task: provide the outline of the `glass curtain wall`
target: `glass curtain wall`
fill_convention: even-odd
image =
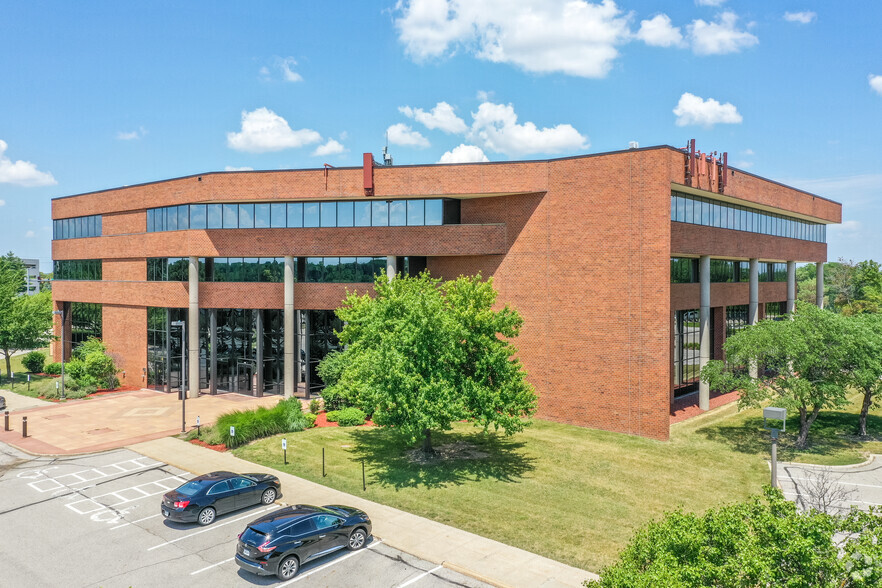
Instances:
[[[102,338],[102,305],[97,303],[92,303],[70,302],[71,330],[71,349],[91,337]]]
[[[675,396],[691,392],[697,387],[699,371],[700,332],[699,321],[699,309],[675,311],[674,330],[674,354],[673,363]]]

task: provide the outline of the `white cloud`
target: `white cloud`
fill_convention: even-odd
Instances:
[[[532,121],[517,125],[517,116],[512,105],[495,104],[490,102],[485,102],[480,105],[477,113],[471,113],[474,121],[467,137],[472,141],[479,144],[482,148],[509,155],[520,155],[536,153],[554,153],[587,149],[590,145],[588,139],[569,124],[560,124],[554,127],[538,129]]]
[[[4,141],[0,139],[0,183],[5,183],[14,184],[26,187],[35,187],[53,185],[58,184],[51,173],[39,171],[34,163],[26,161],[18,160],[14,162],[5,155],[8,144]]]
[[[850,220],[845,220],[840,223],[828,225],[828,231],[839,234],[844,236],[848,236],[856,234],[860,232],[862,228],[860,221]]]
[[[399,0],[396,8],[400,16],[394,21],[407,54],[417,61],[454,53],[460,48],[481,59],[497,63],[509,63],[531,72],[541,73],[558,72],[581,77],[602,78],[607,74],[618,55],[617,47],[630,39],[629,15],[620,10],[613,0],[604,0],[594,3],[583,0],[522,0],[514,4],[509,0]]]
[[[677,117],[676,126],[699,125],[709,128],[716,124],[737,124],[742,122],[742,117],[737,111],[736,107],[730,103],[723,104],[712,98],[705,100],[686,91],[681,97],[673,112]]]
[[[227,132],[227,146],[235,150],[256,153],[283,150],[320,142],[322,138],[318,132],[310,129],[292,130],[285,119],[265,107],[261,107],[251,112],[243,111],[242,115],[241,132]]]
[[[28,230],[27,232],[26,230],[25,237],[27,238],[31,238],[35,237],[35,232],[32,230]]]
[[[816,12],[808,11],[803,11],[801,12],[785,12],[784,19],[789,22],[794,22],[802,24],[808,24],[812,22],[817,16]]]
[[[755,153],[752,149],[748,148],[743,151],[743,154],[747,156],[751,156],[755,155]]]
[[[870,87],[876,92],[882,96],[882,75],[876,75],[870,74],[868,77]]]
[[[452,150],[444,153],[438,163],[445,164],[480,162],[485,162],[489,161],[481,148],[473,145],[460,144]]]
[[[403,123],[397,123],[387,128],[387,134],[389,143],[396,145],[423,148],[430,147],[429,141],[417,131],[413,131],[410,126]]]
[[[694,53],[701,55],[714,55],[732,53],[753,46],[759,42],[757,37],[745,31],[737,29],[736,24],[738,18],[736,14],[730,11],[726,11],[719,16],[717,22],[708,23],[701,19],[694,20],[687,28]]]
[[[468,128],[465,122],[454,113],[454,108],[449,104],[443,101],[438,103],[429,113],[419,108],[414,109],[408,106],[399,107],[399,111],[406,116],[415,120],[431,130],[438,129],[450,134],[460,134],[466,132]]]
[[[0,199],[0,207],[4,206],[6,204],[5,200]]]
[[[314,156],[324,156],[342,153],[346,151],[345,147],[339,142],[333,139],[329,139],[326,143],[317,147],[312,154]]]
[[[665,14],[659,14],[649,20],[642,20],[640,28],[636,34],[636,38],[640,39],[648,45],[662,47],[679,46],[683,46],[683,38],[679,27],[672,26],[671,19]]]
[[[249,171],[253,171],[253,167],[244,166],[240,167],[230,166],[225,166],[224,171],[230,172]]]
[[[490,91],[478,90],[476,94],[476,98],[481,102],[487,102],[493,98],[494,92]]]
[[[117,133],[116,137],[118,140],[122,140],[127,141],[141,139],[147,134],[147,131],[143,126],[138,129],[133,131],[127,132],[121,131]]]
[[[722,5],[727,0],[696,0],[696,5],[703,6],[707,6],[716,7]]]
[[[293,70],[292,67],[297,65],[296,60],[292,57],[288,57],[286,58],[278,58],[277,65],[282,73],[283,78],[285,81],[294,82],[302,81],[303,79],[301,75]]]

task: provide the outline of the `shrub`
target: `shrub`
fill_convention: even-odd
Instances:
[[[22,356],[22,364],[29,372],[34,373],[42,372],[46,357],[44,353],[37,351],[32,351]]]
[[[273,408],[260,407],[254,410],[227,413],[219,417],[215,427],[219,432],[220,440],[229,448],[237,447],[257,439],[282,433],[302,431],[310,426],[310,414],[303,414],[299,398],[290,398],[281,401]],[[235,436],[230,436],[230,426],[235,427]]]
[[[326,420],[329,422],[337,422],[340,411],[338,410],[331,410],[326,413]]]
[[[52,362],[54,363],[49,363],[44,365],[43,369],[44,373],[51,375],[59,375],[61,372],[61,363],[57,362]]]
[[[357,426],[365,424],[366,417],[365,413],[360,409],[353,407],[349,407],[338,411],[337,420],[340,426],[348,427],[349,426]]]
[[[339,381],[346,364],[346,360],[344,354],[338,351],[334,351],[327,354],[318,366],[317,369],[318,374],[327,387],[332,387]]]
[[[99,339],[94,337],[90,337],[78,345],[71,352],[73,358],[84,360],[90,354],[96,352],[105,353],[107,349],[105,344]]]
[[[310,401],[309,408],[311,413],[313,414],[317,414],[321,409],[321,402],[317,399],[313,399]]]
[[[84,362],[86,375],[97,384],[109,389],[115,388],[118,384],[118,380],[115,375],[118,371],[112,358],[103,352],[93,351],[85,356]]]
[[[307,428],[311,428],[315,427],[317,416],[316,414],[308,413],[307,412],[304,416],[307,422]]]
[[[67,377],[72,380],[80,380],[86,376],[86,372],[85,363],[81,360],[77,358],[74,358],[65,364],[65,369]]]

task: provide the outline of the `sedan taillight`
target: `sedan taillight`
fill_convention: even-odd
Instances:
[[[256,548],[262,553],[268,553],[272,551],[277,547],[275,546],[268,546],[270,542],[268,541]]]
[[[185,508],[189,505],[190,501],[188,500],[184,500],[186,501],[175,501],[174,503],[174,507],[177,508]]]

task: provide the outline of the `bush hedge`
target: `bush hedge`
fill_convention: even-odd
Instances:
[[[22,356],[22,364],[30,373],[39,373],[43,371],[46,356],[44,353],[37,351],[32,351]]]
[[[237,411],[227,413],[219,417],[216,425],[223,443],[229,448],[234,448],[245,444],[257,439],[283,433],[301,431],[315,424],[309,415],[303,413],[300,400],[296,398],[283,399],[273,408],[259,407],[255,410]],[[230,436],[230,427],[235,427],[235,436]]]
[[[353,426],[357,426],[365,424],[366,418],[364,411],[354,407],[348,407],[337,412],[336,419],[339,425],[344,427]]]
[[[43,372],[50,375],[59,375],[61,372],[61,363],[57,362],[53,362],[51,363],[45,364],[43,368]]]

